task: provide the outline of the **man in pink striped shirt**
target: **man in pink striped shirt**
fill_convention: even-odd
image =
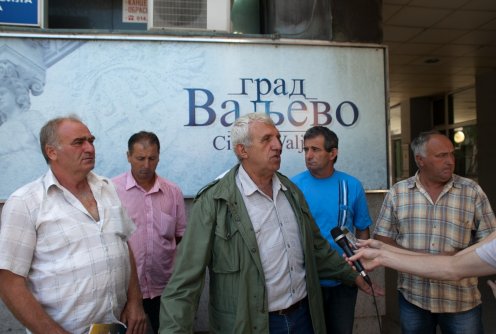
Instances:
[[[112,179],[123,206],[136,225],[137,229],[129,239],[129,243],[134,253],[140,285],[143,296],[143,306],[150,319],[154,333],[158,333],[159,323],[160,299],[162,291],[167,284],[172,273],[177,244],[181,239],[186,227],[186,218],[184,201],[182,193],[179,187],[173,183],[157,175],[155,171],[159,162],[160,144],[158,137],[152,132],[141,131],[131,136],[128,142],[127,158],[131,166],[131,170]]]

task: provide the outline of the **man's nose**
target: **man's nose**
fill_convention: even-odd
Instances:
[[[452,153],[448,155],[447,162],[448,164],[453,165],[455,164],[455,157],[454,153]]]
[[[95,150],[94,144],[91,142],[87,140],[85,140],[83,146],[85,150],[85,151],[89,151],[94,152]]]

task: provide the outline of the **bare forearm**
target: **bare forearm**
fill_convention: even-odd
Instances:
[[[143,309],[142,300],[142,294],[140,289],[136,266],[136,265],[133,253],[129,246],[130,268],[131,268],[130,279],[127,295],[127,300],[126,305],[121,315],[121,321],[127,325],[127,334],[145,334],[147,325],[146,315]]]
[[[480,257],[473,251],[461,256],[450,256],[436,255],[426,256],[399,254],[387,251],[381,251],[381,255],[377,259],[381,265],[395,269],[399,271],[434,279],[445,280],[459,280],[466,277],[481,276],[492,274],[496,272],[496,268],[492,267],[480,259]]]
[[[130,265],[131,269],[130,281],[128,289],[128,302],[129,300],[137,302],[142,303],[142,294],[140,288],[139,283],[134,255],[130,247],[129,250],[130,259],[131,267]]]
[[[461,255],[466,254],[472,251],[486,243],[491,241],[496,238],[496,231],[494,232],[493,232],[489,235],[479,242],[469,247],[464,249],[457,253],[456,252],[456,256],[460,256]]]
[[[0,270],[0,296],[13,315],[28,329],[33,333],[40,333],[69,334],[48,315],[27,287],[24,277],[17,275],[5,270]]]

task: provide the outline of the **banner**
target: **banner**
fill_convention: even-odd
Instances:
[[[312,125],[324,125],[336,132],[340,140],[337,169],[351,174],[361,180],[366,190],[379,190],[388,188],[387,160],[385,49],[379,46],[365,47],[341,45],[298,45],[279,43],[239,43],[227,41],[178,40],[140,41],[0,38],[0,63],[15,63],[21,77],[34,73],[36,85],[31,85],[29,108],[12,107],[0,123],[0,199],[5,199],[17,188],[43,174],[48,168],[41,154],[38,141],[39,128],[50,118],[72,113],[79,115],[96,137],[95,143],[97,158],[95,173],[111,177],[130,169],[126,157],[128,139],[133,133],[143,130],[156,132],[161,142],[160,161],[157,172],[180,186],[185,196],[194,196],[198,190],[237,163],[230,141],[230,127],[237,117],[255,111],[269,114],[280,129],[283,148],[281,172],[290,177],[304,170],[303,134]],[[31,63],[41,63],[44,73],[37,72],[40,67]]]

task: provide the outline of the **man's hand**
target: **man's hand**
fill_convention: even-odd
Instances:
[[[362,276],[359,275],[355,281],[356,284],[359,289],[365,293],[372,296],[372,295],[377,296],[384,296],[384,290],[383,288],[372,283],[372,287],[364,280]]]
[[[349,258],[345,257],[346,261],[353,266],[353,262],[359,260],[366,271],[370,272],[377,268],[381,266],[381,264],[378,258],[379,258],[381,254],[381,250],[370,248],[360,248],[354,252],[356,254]]]
[[[122,312],[120,321],[126,324],[127,328],[126,334],[145,334],[147,327],[147,318],[143,308],[143,302],[136,269],[136,265],[133,252],[130,246],[128,247],[130,261],[131,273],[127,296],[127,302],[123,311]]]
[[[142,301],[128,301],[121,315],[120,321],[127,325],[127,334],[145,334],[147,329],[147,318],[142,305]]]
[[[378,261],[374,261],[381,253],[380,249],[389,246],[378,240],[372,239],[366,240],[358,240],[357,246],[360,248],[354,251],[355,255],[351,257],[347,257],[344,253],[343,255],[348,264],[356,270],[353,262],[359,260],[366,271],[372,271],[376,268],[380,266],[380,264]]]

